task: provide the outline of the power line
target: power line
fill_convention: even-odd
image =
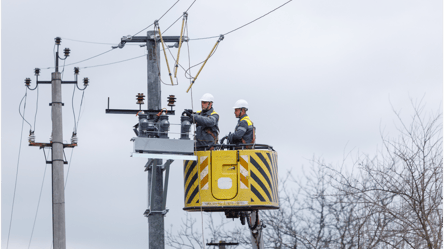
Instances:
[[[140,58],[146,56],[146,54],[142,55],[135,57],[119,61],[103,64],[91,66],[81,67],[81,69],[92,68],[97,67],[110,65],[119,63],[135,59]]]
[[[280,8],[292,1],[293,0],[290,0],[288,1],[276,8],[257,18],[239,27],[228,32],[222,35],[224,35],[224,36],[229,34],[242,28],[264,17]],[[212,36],[210,37],[205,37],[201,38],[189,39],[190,40],[198,40],[211,39],[220,37],[218,36]]]
[[[174,6],[181,0],[177,0],[163,15],[156,21],[160,21]],[[143,31],[147,29],[153,25],[155,24],[153,23],[151,24],[138,32],[133,35],[134,36],[135,36]]]
[[[180,16],[179,17],[179,18],[174,21],[168,28],[163,31],[163,33],[166,33],[168,29],[169,29],[179,20],[184,16],[182,15]],[[197,0],[194,0],[191,5],[186,9],[184,13],[188,12],[188,11],[194,4]]]
[[[10,233],[12,225],[13,214],[15,202],[16,190],[18,180],[19,164],[20,160],[21,148],[23,133],[23,128],[25,119],[23,117],[22,121],[21,132],[19,147],[18,160],[17,162],[16,173],[14,188],[13,195],[13,199],[11,213],[10,222],[8,231],[7,248],[9,247],[9,243]],[[23,100],[27,95],[27,88],[26,88],[24,97],[22,99],[19,106],[19,112],[20,114],[20,110],[21,104]],[[26,101],[25,99],[24,109],[24,113],[25,115],[26,107]]]
[[[276,8],[261,16],[248,23],[245,24],[235,29],[224,34],[225,35],[229,34],[246,26],[264,17],[280,8],[292,1],[293,0],[290,0]]]
[[[27,122],[26,123],[30,126],[30,130],[32,130],[32,127],[30,123],[26,120],[24,116],[25,114],[26,105],[27,93],[27,87],[26,90],[25,94],[20,102],[19,107],[19,113],[23,120]],[[22,115],[20,110],[21,106],[22,103],[25,98],[24,107],[24,111],[23,115]]]
[[[80,61],[68,64],[65,66],[68,66],[80,63],[97,57],[107,53],[115,49],[113,48],[111,49],[96,55]],[[47,68],[42,68],[45,69],[51,69],[56,67],[45,67]]]
[[[39,94],[39,90],[37,86],[37,93],[36,106],[36,110],[34,120],[34,124],[33,128],[35,129],[33,129],[35,132],[36,128],[36,120],[38,109],[38,104]]]
[[[41,201],[41,197],[44,184],[45,177],[47,168],[47,164],[45,162],[45,169],[44,171],[42,183],[39,196],[37,207],[36,211],[33,225],[30,239],[29,243],[28,248],[29,249],[31,244],[32,239],[34,230],[35,228],[36,221],[38,213],[40,201]]]

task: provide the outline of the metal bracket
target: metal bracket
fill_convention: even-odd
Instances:
[[[143,171],[147,171],[152,169],[152,165],[154,161],[155,160],[150,158],[146,164],[145,166],[145,170]]]
[[[53,102],[48,104],[50,105],[48,106],[52,106],[53,103],[59,103],[60,104],[61,103],[63,107],[64,105],[64,103],[62,102]]]
[[[149,217],[151,214],[156,213],[161,213],[162,215],[166,215],[168,213],[169,209],[166,209],[162,211],[151,211],[150,209],[146,209],[146,210],[143,215],[146,217]]]

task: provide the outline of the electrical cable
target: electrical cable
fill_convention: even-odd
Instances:
[[[97,57],[107,53],[115,49],[113,48],[109,50],[96,55],[80,61],[68,64],[65,66],[68,66],[80,63]],[[44,68],[40,68],[43,69],[51,69],[56,67],[46,67]]]
[[[288,1],[276,8],[261,16],[248,23],[241,26],[235,29],[224,34],[225,35],[227,35],[244,27],[264,17],[280,8],[292,1],[293,0],[290,0]]]
[[[15,203],[16,189],[18,180],[19,166],[20,159],[21,149],[23,134],[23,128],[25,119],[23,117],[22,121],[21,132],[19,147],[18,160],[17,162],[16,173],[14,188],[13,195],[12,207],[11,211],[10,222],[8,232],[7,244],[6,248],[8,249],[9,245],[9,241],[12,224],[14,207]],[[19,105],[19,112],[20,114],[20,110],[21,104],[23,100],[27,95],[27,87],[26,89],[25,95],[22,99],[22,100]],[[24,109],[24,113],[25,115],[26,107],[26,101],[25,99]]]
[[[45,168],[43,176],[43,178],[40,191],[39,197],[36,210],[34,221],[32,229],[31,236],[29,241],[28,248],[29,249],[31,244],[32,239],[37,217],[40,203],[41,199],[42,192],[44,184],[47,167],[47,165],[45,162]]]
[[[68,180],[70,169],[70,168],[72,161],[72,157],[74,149],[74,146],[71,151],[71,153],[68,166],[67,173],[65,181],[64,190],[66,190],[66,187]]]
[[[168,30],[179,20],[184,16],[182,15],[172,23],[168,28],[163,31],[163,33],[166,33],[167,31]],[[194,4],[197,0],[194,0],[190,6],[189,6],[187,10],[184,11],[184,13],[188,12],[188,11]]]
[[[83,90],[82,94],[81,103],[80,102],[79,112],[77,120],[77,124],[76,126],[78,129],[79,123],[79,121],[81,117],[81,111],[83,103],[84,95],[85,92]],[[77,129],[76,132],[77,134]]]
[[[72,102],[72,109],[74,121],[74,133],[77,133],[76,123],[76,119],[74,107],[74,99],[76,86],[73,87]]]
[[[115,62],[114,62],[103,64],[98,65],[90,66],[81,67],[81,69],[84,69],[97,67],[110,65],[119,63],[135,59],[143,57],[147,55],[148,54],[143,54],[145,55],[142,55],[135,57],[119,61]]]
[[[239,27],[228,32],[222,35],[224,35],[225,36],[244,27],[264,17],[280,8],[292,1],[294,0],[290,0],[288,1],[276,8],[257,18]],[[201,38],[189,39],[190,40],[198,40],[211,39],[220,37],[218,36],[212,36],[210,37],[205,37]]]
[[[160,21],[174,6],[181,0],[177,0],[163,15],[156,21]],[[145,28],[141,30],[133,35],[134,36],[138,34],[147,29],[153,25],[155,24],[153,23],[151,24]]]
[[[33,131],[37,130],[36,129],[36,119],[38,110],[38,106],[39,92],[39,88],[37,88],[37,92],[36,105],[36,110],[34,120],[34,124],[33,129],[34,127]]]
[[[117,44],[113,43],[105,43],[99,42],[85,41],[73,39],[61,37],[63,38],[61,39],[68,40],[76,42],[85,43],[93,44],[106,45],[110,45],[114,46]],[[137,44],[127,44],[125,45],[140,46]]]
[[[30,123],[26,120],[24,116],[26,107],[27,91],[27,87],[26,90],[25,94],[20,102],[19,109],[19,113],[23,120],[30,126],[30,130],[32,130],[32,127]],[[23,102],[23,99],[25,99],[24,106],[24,112],[22,116],[20,109],[21,107],[21,103]]]

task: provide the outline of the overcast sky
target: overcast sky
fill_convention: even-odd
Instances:
[[[279,152],[279,171],[281,175],[291,169],[294,175],[299,175],[314,155],[322,157],[328,162],[339,163],[345,152],[352,150],[372,154],[381,145],[380,133],[390,134],[395,132],[393,109],[402,113],[402,118],[408,118],[412,111],[411,102],[423,102],[427,110],[442,111],[442,64],[443,6],[440,0],[375,0],[369,1],[341,0],[298,0],[245,27],[227,35],[202,71],[193,88],[193,95],[185,93],[189,83],[180,70],[178,86],[162,85],[162,105],[166,106],[166,96],[176,94],[178,112],[193,106],[198,110],[200,97],[208,91],[215,96],[214,108],[220,115],[221,136],[233,131],[236,121],[232,107],[237,99],[244,98],[250,103],[249,115],[257,128],[257,142],[271,145]],[[1,132],[2,194],[2,248],[6,248],[10,221],[20,142],[22,142],[12,225],[10,231],[9,248],[28,248],[43,179],[43,190],[30,248],[50,248],[52,242],[50,165],[46,166],[43,151],[28,145],[27,139],[30,127],[25,123],[20,141],[22,120],[18,112],[20,101],[25,94],[24,79],[30,77],[35,85],[34,67],[42,68],[40,80],[50,80],[52,69],[42,69],[54,66],[54,37],[62,37],[61,50],[68,46],[72,52],[65,64],[74,63],[107,51],[125,35],[134,35],[152,23],[177,1],[43,0],[38,1],[2,0]],[[63,80],[73,80],[73,66],[80,66],[80,78],[89,77],[90,85],[85,92],[78,128],[79,145],[73,152],[66,189],[66,227],[68,248],[147,248],[147,219],[142,215],[147,206],[147,175],[144,171],[145,159],[131,158],[133,127],[137,122],[136,116],[104,114],[109,96],[112,108],[137,109],[135,95],[146,92],[146,57],[106,66],[92,67],[144,55],[147,48],[129,45],[78,64],[65,67]],[[203,1],[197,0],[189,11],[189,38],[216,36],[229,32],[281,5],[286,1],[220,0]],[[51,134],[50,103],[50,85],[40,85],[38,93],[38,110],[35,121],[37,91],[28,91],[25,117],[35,130],[37,142],[48,142]],[[183,170],[181,161],[174,161],[172,168],[167,205],[170,211],[165,219],[166,227],[177,228],[185,214],[183,210]],[[63,102],[64,140],[69,141],[74,128],[72,104],[73,85],[63,85]],[[204,60],[214,45],[217,39],[189,41],[191,66]],[[181,0],[158,22],[164,31],[188,8],[193,0]],[[82,93],[76,90],[73,102],[77,119]],[[164,35],[180,35],[180,20]],[[165,60],[161,55],[162,80],[168,82]],[[188,68],[188,52],[183,48],[180,62]],[[178,125],[180,116],[172,116],[170,122]],[[179,133],[179,126],[173,125],[170,131]],[[66,157],[70,158],[72,149],[65,149]],[[192,68],[191,72],[194,76],[199,68]],[[106,44],[85,43],[74,40],[102,43]],[[171,68],[174,59],[169,58]]]

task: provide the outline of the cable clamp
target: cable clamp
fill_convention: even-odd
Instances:
[[[221,34],[218,40],[218,42],[222,41],[224,39],[224,35],[222,34]]]
[[[143,215],[146,217],[149,217],[151,214],[156,213],[161,213],[162,215],[166,215],[168,213],[169,209],[166,209],[162,211],[151,211],[150,209],[146,209],[146,210]]]
[[[53,102],[49,103],[49,106],[52,106],[52,104],[62,104],[63,107],[64,105],[64,103],[62,102]]]

